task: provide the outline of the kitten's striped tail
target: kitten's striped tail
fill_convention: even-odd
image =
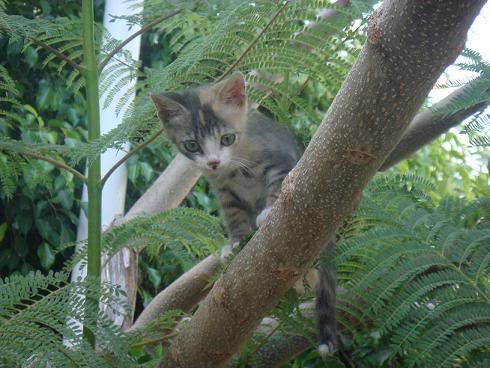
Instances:
[[[338,346],[336,331],[336,310],[335,306],[336,302],[336,271],[334,265],[320,265],[319,270],[319,282],[317,287],[316,310],[317,323],[319,331],[319,337],[320,343],[318,351],[322,357],[332,354],[337,350]]]

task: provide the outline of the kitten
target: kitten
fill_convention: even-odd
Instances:
[[[222,258],[226,259],[245,236],[264,222],[272,206],[279,194],[283,180],[299,160],[301,153],[294,136],[284,127],[255,110],[248,109],[244,78],[240,73],[236,73],[219,83],[177,93],[151,94],[150,96],[155,104],[158,115],[170,140],[177,146],[178,150],[193,162],[209,180],[216,191],[223,212],[225,223],[230,241],[222,250]],[[321,268],[319,286],[317,290],[317,312],[320,335],[320,354],[332,353],[337,345],[335,319],[335,273]]]

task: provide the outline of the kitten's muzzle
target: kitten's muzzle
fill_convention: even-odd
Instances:
[[[221,162],[217,160],[213,160],[213,161],[206,162],[208,163],[206,164],[214,170],[216,170],[218,167],[220,163]]]

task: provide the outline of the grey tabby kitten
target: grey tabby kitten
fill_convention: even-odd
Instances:
[[[283,180],[299,160],[301,153],[294,136],[285,128],[257,111],[248,109],[244,78],[239,72],[219,83],[176,93],[150,94],[168,136],[182,154],[194,162],[209,180],[216,191],[221,205],[230,241],[222,250],[222,259],[227,258],[243,237],[262,224],[279,194]],[[321,267],[319,285],[317,289],[317,314],[320,333],[320,353],[327,354],[334,351],[337,344],[335,314],[335,272]]]

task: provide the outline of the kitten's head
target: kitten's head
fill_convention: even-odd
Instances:
[[[206,174],[213,174],[236,166],[233,155],[240,143],[247,121],[247,100],[245,90],[245,82],[242,74],[236,73],[219,83],[177,93],[151,94],[150,96],[155,104],[159,117],[168,136],[181,152],[190,159]]]

